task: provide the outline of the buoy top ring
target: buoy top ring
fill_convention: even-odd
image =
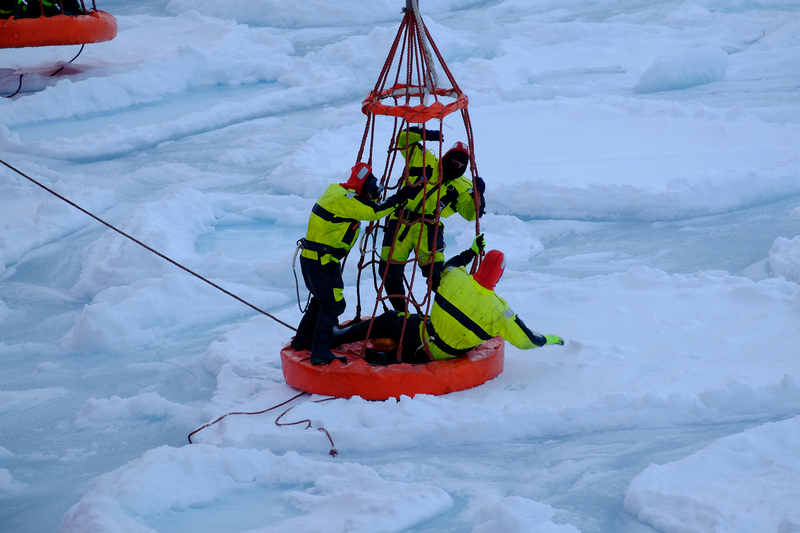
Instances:
[[[432,91],[424,87],[415,85],[397,84],[390,88],[378,91],[372,90],[362,102],[362,112],[366,115],[382,115],[398,117],[410,123],[424,123],[430,120],[441,119],[457,110],[466,108],[468,104],[467,95],[456,89],[436,89]],[[389,105],[381,103],[385,98],[410,98],[414,97],[422,99],[424,94],[434,94],[439,97],[454,98],[453,102],[445,104],[437,100],[429,106],[422,104],[413,106],[409,104]]]

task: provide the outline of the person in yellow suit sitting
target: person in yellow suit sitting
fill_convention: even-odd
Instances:
[[[518,348],[531,349],[551,344],[564,345],[563,339],[554,335],[544,335],[531,331],[510,307],[505,300],[495,293],[494,288],[505,270],[505,257],[502,252],[495,250],[488,251],[474,277],[465,268],[485,247],[484,235],[478,235],[471,247],[445,263],[429,319],[421,315],[390,311],[376,317],[370,331],[370,338],[389,338],[399,343],[402,333],[402,348],[401,361],[407,363],[427,363],[429,358],[423,347],[423,339],[427,339],[429,349],[435,361],[463,356],[473,348],[498,335]],[[366,320],[357,324],[335,330],[332,345],[336,346],[366,339],[370,321]]]

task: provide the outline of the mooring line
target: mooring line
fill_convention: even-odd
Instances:
[[[296,328],[292,326],[216,284],[211,281],[165,255],[159,252],[100,218],[24,173],[0,158],[1,163],[10,169],[46,191],[99,222],[114,231],[181,269],[224,293],[260,313],[270,318],[296,332]]]

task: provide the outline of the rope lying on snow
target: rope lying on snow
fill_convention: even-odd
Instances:
[[[64,64],[62,64],[60,68],[48,76],[52,77],[60,73],[64,69],[66,65],[73,62],[81,53],[84,50],[85,44],[82,44],[79,51],[71,60]],[[22,80],[25,73],[20,74],[19,81],[19,85],[17,90],[13,94],[4,96],[6,98],[11,98],[19,93],[22,87]]]
[[[312,423],[308,418],[300,421],[287,423],[280,423],[279,420],[291,410],[295,407],[292,406],[275,419],[275,424],[278,426],[287,426],[296,425],[304,423],[307,423],[306,429],[312,428]],[[321,427],[317,431],[323,431],[327,436],[331,445],[331,449],[328,454],[335,458],[338,454],[330,434],[325,428]],[[336,397],[330,397],[315,401],[312,403],[319,403],[336,399]]]
[[[231,412],[221,416],[212,422],[205,424],[188,435],[188,440],[190,444],[194,444],[191,437],[202,430],[219,422],[228,416],[233,415],[259,415],[271,411],[287,404],[308,393],[302,392],[295,396],[279,404],[263,410],[255,412]],[[276,418],[275,423],[279,427],[289,426],[307,423],[306,429],[312,428],[312,424],[310,420],[306,419],[297,422],[281,423],[278,421],[296,406],[291,406]],[[327,436],[331,444],[331,449],[328,454],[336,458],[338,454],[330,434],[325,428],[321,427],[317,431],[323,431]],[[315,401],[312,403],[319,403],[335,399],[335,397],[331,397]]]
[[[262,414],[282,406],[306,394],[305,392],[302,392],[297,395],[284,402],[264,410],[256,412],[231,412],[221,416],[212,422],[205,424],[188,435],[188,440],[190,444],[193,444],[192,440],[192,436],[200,431],[217,423],[228,416],[233,415],[255,415]]]
[[[251,308],[285,326],[293,331],[297,331],[294,327],[232,293],[170,258],[122,231],[83,208],[37,181],[1,159],[1,163],[10,169],[46,191],[79,210],[114,231],[125,237],[172,264]]]

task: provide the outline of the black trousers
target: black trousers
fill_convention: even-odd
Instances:
[[[403,261],[407,260],[410,253],[409,247],[413,246],[417,260],[428,257],[433,260],[425,264],[420,264],[421,273],[426,280],[433,273],[432,289],[437,291],[443,268],[443,257],[441,253],[445,249],[444,234],[444,226],[440,224],[437,232],[434,224],[426,223],[426,233],[427,239],[421,243],[422,250],[416,250],[416,243],[406,242],[413,237],[408,235],[410,226],[402,226],[396,245],[405,250],[401,252],[395,251],[393,259]],[[391,263],[386,259],[399,223],[396,219],[390,219],[384,232],[382,247],[382,258],[379,264],[379,272],[382,277],[386,271],[386,276],[384,288],[386,294],[398,296],[388,298],[393,308],[398,311],[405,311],[406,301],[403,297],[405,293],[404,277],[405,263]],[[433,233],[437,234],[435,243]]]
[[[381,276],[386,271],[384,290],[387,295],[401,295],[399,296],[389,297],[390,302],[395,310],[404,312],[406,307],[404,277],[404,271],[405,265],[394,263],[388,263],[384,260],[380,260],[379,265],[379,272]],[[432,268],[433,277],[432,286],[432,290],[436,291],[440,281],[444,263],[439,261],[433,263]],[[421,272],[425,280],[431,275],[431,265],[425,265],[420,267]]]
[[[340,264],[332,261],[324,265],[318,260],[309,259],[301,256],[300,261],[303,278],[307,288],[312,295],[308,308],[299,325],[295,338],[292,342],[292,346],[296,349],[311,349],[312,356],[329,353],[334,326],[338,325],[338,317],[346,310],[346,303],[342,296],[343,282]]]
[[[396,311],[389,311],[380,315],[374,319],[371,331],[369,331],[369,338],[390,338],[402,345],[402,351],[401,358],[404,363],[419,364],[430,362],[422,344],[419,333],[420,327],[423,317],[417,314],[409,314],[403,329],[404,313]],[[357,324],[346,327],[335,334],[332,345],[336,346],[346,343],[365,340],[369,329],[370,321],[365,320]]]
[[[0,3],[0,7],[4,10],[12,9],[15,19],[28,18],[36,18],[41,16],[42,12],[48,17],[63,14],[58,4],[57,0],[53,0],[53,5],[49,6],[45,5],[40,5],[40,0],[28,0],[28,5],[20,4],[15,0],[12,1],[4,0]],[[79,0],[62,0],[61,4],[64,9],[63,13],[69,15],[78,15],[83,13]]]

